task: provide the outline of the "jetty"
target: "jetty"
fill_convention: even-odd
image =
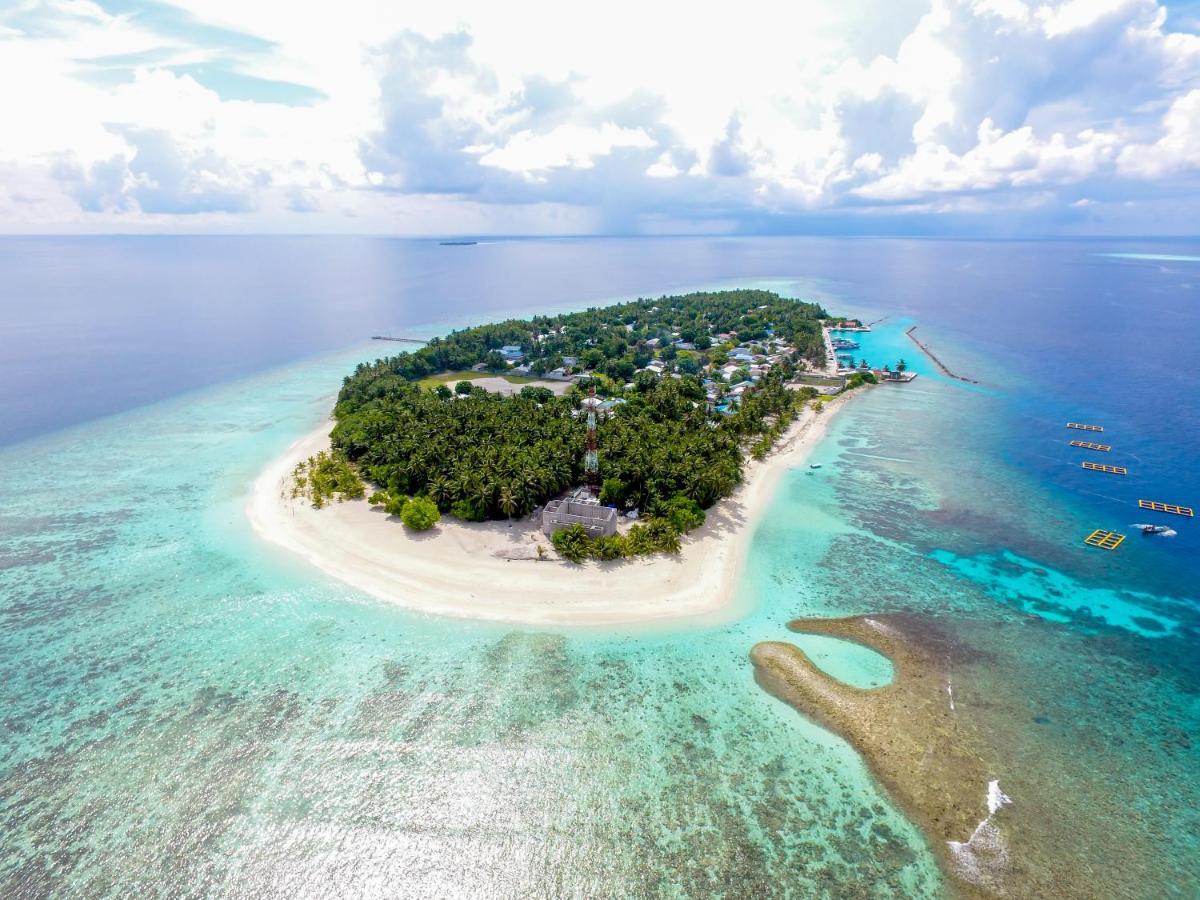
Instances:
[[[420,339],[398,336],[375,335],[370,339],[375,340],[396,342],[427,345],[428,340],[424,339]]]
[[[832,343],[831,330],[829,327],[823,327],[822,330],[827,360],[824,372],[827,376],[836,377],[838,374],[839,364],[837,355]]]
[[[980,384],[977,380],[959,375],[953,372],[930,350],[928,346],[917,338],[913,333],[916,329],[916,326],[911,326],[905,333],[937,366],[943,374],[954,379],[973,384]]]

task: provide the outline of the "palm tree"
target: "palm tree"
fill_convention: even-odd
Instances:
[[[902,373],[906,371],[907,366],[905,361],[902,357],[897,364],[896,369],[897,371]]]
[[[452,483],[445,477],[440,475],[429,481],[428,488],[430,498],[441,507],[449,506],[453,492]]]
[[[512,519],[518,508],[518,502],[511,486],[506,484],[500,490],[499,504],[501,511],[510,519]]]
[[[490,513],[495,487],[493,483],[483,481],[481,478],[475,487],[473,499],[476,503],[480,511],[486,515]]]

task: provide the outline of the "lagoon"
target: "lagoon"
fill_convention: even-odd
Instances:
[[[1197,886],[1198,598],[1200,539],[1181,519],[1175,539],[1131,537],[1115,554],[1081,546],[1090,529],[1140,522],[1138,496],[1199,505],[1195,449],[1178,437],[1200,431],[1200,382],[1188,364],[1200,335],[1194,274],[1096,254],[1196,250],[1168,243],[923,241],[794,238],[513,241],[459,249],[380,239],[0,239],[4,307],[0,540],[0,697],[5,711],[0,774],[0,894],[160,895],[232,892],[278,896],[405,889],[418,894],[945,894],[946,878],[929,846],[848,745],[758,688],[747,655],[758,640],[788,640],[793,617],[900,613],[949,630],[970,649],[953,673],[955,703],[972,705],[1006,751],[998,778],[1014,833],[1038,838],[1013,847],[1032,878],[1060,876],[1067,896],[1189,893]],[[385,351],[365,337],[644,294],[733,284],[769,287],[881,323],[856,352],[877,364],[904,355],[917,380],[879,387],[838,416],[807,467],[785,476],[752,543],[735,622],[650,629],[524,628],[421,616],[375,601],[256,541],[243,512],[247,493],[260,469],[321,420],[343,373]],[[1080,471],[1064,422],[1101,421],[1125,481]],[[952,368],[981,381],[969,386],[942,377],[903,334],[911,323]],[[174,276],[179,259],[198,259],[192,280]]]

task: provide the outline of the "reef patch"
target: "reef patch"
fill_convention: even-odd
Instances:
[[[1010,857],[1005,830],[1005,809],[1020,798],[1008,798],[1001,789],[999,765],[969,713],[955,706],[951,679],[955,665],[977,660],[977,653],[926,620],[900,614],[792,621],[788,628],[799,633],[828,635],[864,645],[890,658],[896,672],[890,685],[863,689],[839,681],[820,669],[797,645],[779,641],[760,642],[750,651],[757,681],[763,688],[851,743],[901,808],[928,836],[931,846],[961,893],[970,896],[1003,896],[1012,894]]]

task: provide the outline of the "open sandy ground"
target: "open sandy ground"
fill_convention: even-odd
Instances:
[[[821,415],[806,407],[766,460],[747,462],[744,482],[735,493],[709,510],[705,525],[685,537],[681,554],[577,565],[558,559],[536,521],[466,523],[447,517],[428,533],[414,533],[364,500],[330,504],[317,511],[306,500],[290,498],[290,474],[296,464],[328,446],[329,422],[298,441],[266,468],[254,483],[246,511],[258,536],[296,554],[328,574],[371,595],[424,613],[526,624],[591,626],[662,622],[675,619],[725,620],[737,617],[736,588],[754,529],[784,471],[803,465],[836,411],[853,395],[843,395],[827,403]],[[537,545],[545,546],[547,559],[538,560]]]

